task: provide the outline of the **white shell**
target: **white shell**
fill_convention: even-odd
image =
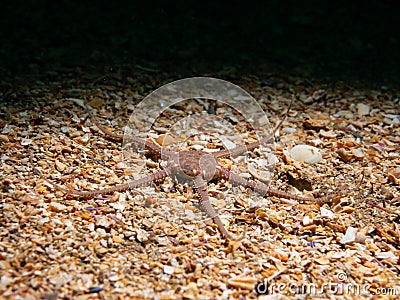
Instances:
[[[322,155],[319,150],[318,148],[312,146],[306,145],[298,145],[294,147],[289,151],[289,156],[293,159],[298,161],[302,161],[313,164],[318,162],[322,160]]]

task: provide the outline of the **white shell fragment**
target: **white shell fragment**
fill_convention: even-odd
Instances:
[[[57,202],[51,202],[49,208],[53,211],[59,212],[66,211],[67,207],[67,206],[64,205]]]
[[[285,127],[281,130],[286,133],[290,133],[291,134],[296,132],[296,128],[290,127]]]
[[[175,267],[166,265],[164,265],[163,270],[165,274],[173,275],[172,274],[174,273]]]
[[[306,226],[313,224],[313,219],[311,218],[307,215],[303,218],[303,225]]]
[[[63,171],[67,168],[67,165],[66,165],[58,160],[56,160],[55,163],[55,165],[58,171],[62,172]]]
[[[324,217],[332,218],[334,217],[334,213],[330,210],[323,207],[321,207],[320,210],[321,216]]]
[[[319,150],[318,148],[312,146],[306,145],[298,145],[289,150],[289,154],[290,158],[291,158],[298,161],[302,161],[313,164],[318,162],[322,160],[322,155]]]
[[[356,240],[356,235],[358,228],[356,228],[349,226],[346,231],[345,235],[343,237],[340,242],[343,244],[345,244],[353,242]]]
[[[32,144],[32,140],[31,139],[23,138],[22,137],[21,144],[23,146],[24,146]]]
[[[89,134],[87,133],[85,133],[83,137],[79,140],[81,140],[81,142],[86,143],[89,141]]]
[[[60,128],[61,132],[66,133],[68,133],[70,129],[68,126],[63,126]]]
[[[361,159],[365,157],[365,156],[364,152],[360,149],[352,149],[351,152],[357,159]]]
[[[220,137],[220,138],[223,144],[226,148],[226,149],[230,150],[228,149],[232,149],[236,147],[236,144],[231,141],[225,137],[223,136]]]
[[[368,115],[370,111],[370,106],[362,103],[358,103],[357,106],[357,111],[358,115],[365,116],[363,115]]]

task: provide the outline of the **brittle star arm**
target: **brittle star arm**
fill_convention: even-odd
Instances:
[[[221,167],[220,172],[221,177],[236,185],[241,185],[245,187],[249,188],[263,195],[267,194],[276,196],[281,198],[281,201],[287,204],[293,205],[297,203],[289,200],[306,201],[316,201],[327,202],[337,196],[337,194],[328,195],[324,197],[319,198],[315,198],[295,195],[284,192],[274,189],[268,187],[268,186],[261,182],[257,183],[247,180],[232,172],[228,169]]]
[[[56,189],[64,192],[68,194],[90,197],[102,194],[109,194],[115,192],[120,192],[139,187],[150,183],[164,178],[168,176],[169,169],[166,168],[142,178],[108,188],[95,190],[91,191],[82,191],[64,188],[52,182],[46,178],[44,176],[38,169],[34,169],[39,175],[42,179],[50,184]]]
[[[206,181],[201,177],[203,176],[199,175],[195,177],[194,182],[195,187],[197,190],[201,199],[201,202],[202,206],[207,214],[214,222],[218,227],[223,236],[228,239],[237,241],[243,239],[246,233],[245,229],[241,236],[237,237],[233,237],[226,229],[223,224],[219,216],[213,207],[208,196],[208,194],[206,188]]]
[[[227,149],[216,152],[213,153],[214,157],[217,158],[231,157],[233,158],[237,157],[241,155],[247,151],[251,151],[263,144],[266,144],[274,140],[274,136],[275,134],[279,129],[286,118],[291,108],[293,101],[293,97],[284,116],[283,117],[268,136],[258,141],[250,143],[251,144],[237,146],[229,150],[227,150]]]
[[[153,143],[137,137],[133,136],[129,136],[117,134],[112,132],[106,128],[101,124],[99,122],[93,114],[91,110],[87,105],[86,109],[90,117],[90,119],[96,126],[100,131],[110,138],[118,141],[121,142],[124,140],[124,136],[126,141],[145,148],[156,154],[159,154],[163,159],[167,159],[171,156],[172,152],[162,148]]]

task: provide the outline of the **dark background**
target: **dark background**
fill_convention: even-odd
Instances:
[[[249,1],[233,1],[229,3],[211,3],[180,1],[117,1],[66,1],[27,0],[23,1],[1,1],[0,16],[0,81],[7,81],[26,76],[38,79],[52,78],[68,74],[76,76],[83,73],[93,73],[122,68],[127,70],[142,69],[146,72],[174,72],[184,75],[211,73],[221,71],[245,74],[249,73],[278,72],[328,80],[357,80],[367,82],[386,82],[397,83],[399,78],[400,58],[400,17],[394,1],[266,1],[262,4],[255,4]]]

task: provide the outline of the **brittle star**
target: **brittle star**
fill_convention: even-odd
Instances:
[[[295,195],[278,190],[269,187],[261,181],[257,182],[250,181],[243,178],[222,165],[219,159],[229,157],[234,158],[244,154],[245,152],[254,150],[267,140],[273,140],[276,131],[280,128],[290,109],[292,102],[291,102],[285,115],[275,127],[271,134],[262,140],[243,145],[237,146],[229,150],[221,150],[212,153],[196,150],[173,151],[165,149],[149,141],[133,136],[126,137],[130,143],[142,146],[147,150],[159,156],[163,159],[167,160],[167,166],[156,172],[142,178],[108,188],[89,191],[82,191],[65,188],[49,181],[36,169],[41,178],[52,185],[56,189],[71,194],[87,197],[91,197],[102,194],[109,194],[115,192],[120,192],[139,187],[165,178],[169,176],[179,182],[189,182],[197,191],[201,201],[202,206],[209,218],[211,218],[217,226],[222,235],[229,240],[240,240],[246,235],[246,228],[240,236],[236,237],[227,231],[215,209],[213,207],[207,192],[207,182],[212,179],[222,178],[236,185],[240,185],[251,189],[264,195],[269,194],[281,198],[281,201],[290,204],[297,203],[289,200],[306,201],[320,201],[325,202],[338,195],[336,194],[318,198],[308,197]],[[92,121],[105,135],[115,140],[123,140],[123,135],[116,134],[110,131],[100,124],[94,116],[89,108],[86,108]]]

